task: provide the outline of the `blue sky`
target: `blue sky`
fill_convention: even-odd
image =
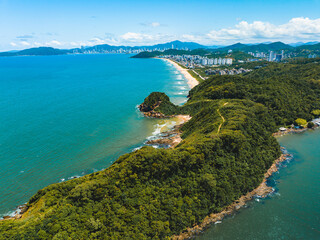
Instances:
[[[0,51],[41,46],[51,46],[59,48],[67,48],[78,47],[82,45],[108,44],[117,45],[151,45],[157,43],[161,43],[173,40],[192,41],[207,45],[224,45],[238,42],[249,43],[276,41],[283,41],[288,43],[302,41],[320,41],[320,0],[303,1],[291,0],[284,1],[278,0],[248,0],[240,1],[222,0],[216,1],[200,0],[196,1],[192,0],[177,1],[173,0],[152,1],[136,0],[132,1],[84,0],[0,0]]]

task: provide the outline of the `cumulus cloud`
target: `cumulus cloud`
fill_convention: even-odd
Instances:
[[[175,37],[171,35],[165,34],[159,34],[161,33],[153,34],[149,34],[132,32],[128,32],[120,36],[120,40],[119,41],[123,43],[140,44],[152,44],[164,41],[170,41],[175,39]]]
[[[104,39],[97,37],[95,37],[93,38],[88,41],[89,43],[94,45],[105,44],[106,43]]]
[[[51,46],[52,45],[59,46],[64,45],[62,43],[56,40],[53,40],[47,43],[46,44],[46,45]]]
[[[170,41],[174,40],[189,41],[195,42],[206,45],[223,45],[232,44],[237,42],[248,43],[254,43],[272,41],[282,41],[287,43],[313,41],[319,41],[320,37],[320,18],[316,19],[312,19],[303,17],[299,17],[290,19],[287,23],[277,25],[269,22],[258,21],[248,22],[241,19],[235,26],[228,28],[224,28],[207,32],[201,32],[187,33],[179,35],[173,35],[148,31],[142,32],[137,32],[131,31],[118,35],[107,33],[93,37],[87,40],[73,41],[60,41],[50,38],[46,40],[39,40],[36,34],[16,36],[9,45],[17,49],[20,48],[46,46],[61,48],[70,48],[84,46],[90,46],[102,44],[139,46],[137,45],[151,45]],[[157,22],[141,24],[143,25],[156,28],[164,25]],[[46,36],[52,36],[52,33],[47,33]]]
[[[140,40],[153,38],[152,35],[145,34],[132,32],[128,32],[120,36],[123,39],[127,41],[140,41]]]
[[[25,41],[20,41],[20,43],[19,41],[20,45],[25,46],[30,46],[30,43],[29,43]]]
[[[297,18],[293,18],[288,22],[284,24],[279,25],[275,25],[268,22],[256,21],[249,23],[245,21],[240,22],[232,28],[226,28],[218,30],[212,30],[207,34],[208,38],[215,42],[222,42],[239,41],[244,42],[261,41],[282,41],[291,42],[299,40],[306,40],[304,41],[312,40],[316,40],[320,38],[320,18],[312,20],[308,18],[299,17]]]

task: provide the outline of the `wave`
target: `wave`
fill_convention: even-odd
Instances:
[[[144,146],[140,146],[135,148],[131,151],[134,152],[142,148]]]
[[[162,124],[156,124],[155,130],[152,132],[152,136],[156,136],[160,134],[162,129],[166,126],[166,123]]]
[[[75,176],[68,177],[68,180],[79,178],[82,176],[79,175],[73,175]]]
[[[181,90],[187,90],[188,88],[183,86],[179,86],[177,87]]]
[[[16,207],[13,211],[9,211],[3,214],[0,214],[0,219],[3,219],[4,216],[8,216],[12,217],[16,216],[16,215],[21,213],[21,206]],[[27,204],[27,202],[26,202],[22,205]]]

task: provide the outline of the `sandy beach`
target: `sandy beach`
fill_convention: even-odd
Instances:
[[[180,66],[175,62],[169,59],[160,58],[167,61],[173,65],[174,65],[177,70],[182,73],[187,80],[187,82],[189,86],[191,89],[200,83],[192,76],[190,74],[188,71],[188,69],[183,68]]]

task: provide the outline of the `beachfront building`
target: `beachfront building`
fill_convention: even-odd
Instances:
[[[211,58],[206,56],[194,55],[165,55],[159,57],[166,58],[167,58],[175,61],[185,66],[190,68],[199,67],[209,66],[218,65],[232,65],[233,59],[229,58]]]

